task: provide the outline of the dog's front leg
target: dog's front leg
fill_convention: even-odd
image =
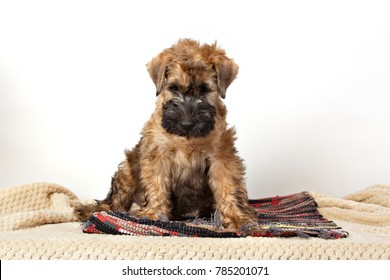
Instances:
[[[170,192],[169,171],[168,164],[163,157],[154,157],[153,159],[147,158],[141,159],[141,178],[143,193],[143,201],[140,209],[133,214],[139,217],[144,217],[155,220],[165,218],[170,218],[171,205],[170,202]]]
[[[244,167],[239,157],[230,154],[228,158],[215,158],[212,160],[209,172],[209,183],[214,195],[216,209],[219,213],[221,217],[221,221],[224,227],[230,229],[240,229],[243,225],[247,225],[254,229],[256,228],[258,223],[257,220],[256,210],[248,204],[248,198],[243,177],[244,173]]]

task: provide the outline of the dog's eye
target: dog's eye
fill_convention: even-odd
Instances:
[[[168,91],[174,92],[172,93],[177,92],[178,92],[180,88],[179,87],[177,84],[174,84],[170,85],[168,89],[170,90]]]
[[[204,84],[201,84],[198,89],[199,90],[199,94],[201,95],[205,95],[209,93],[210,91],[210,87],[209,89],[208,85]]]
[[[178,108],[180,105],[180,101],[176,99],[173,99],[169,101],[170,107],[173,108]]]

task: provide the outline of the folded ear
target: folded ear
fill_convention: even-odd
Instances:
[[[221,98],[225,98],[226,94],[226,90],[236,77],[237,76],[239,67],[238,66],[233,60],[228,58],[225,56],[219,58],[215,64],[214,63],[217,75],[217,78],[218,92],[221,97]]]
[[[166,69],[168,64],[170,60],[170,56],[168,53],[162,52],[150,61],[146,66],[150,76],[154,83],[156,87],[156,95],[159,95],[162,89],[166,79]]]

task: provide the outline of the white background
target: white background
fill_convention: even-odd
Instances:
[[[141,128],[154,109],[155,89],[144,66],[150,59],[183,36],[210,43],[216,40],[241,67],[238,77],[227,91],[228,122],[238,129],[237,147],[247,166],[247,186],[251,198],[286,194],[307,190],[340,197],[373,184],[390,184],[390,3],[385,1],[181,1],[19,1],[0,1],[0,187],[9,187],[26,183],[45,181],[62,184],[82,198],[104,198],[117,165],[123,158],[123,150],[134,146],[138,141]]]

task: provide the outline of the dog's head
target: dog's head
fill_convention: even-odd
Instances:
[[[156,86],[156,94],[160,100],[157,104],[162,107],[162,116],[161,125],[168,132],[179,136],[192,137],[203,137],[210,133],[214,128],[218,116],[225,118],[226,113],[221,98],[225,98],[226,90],[235,78],[238,72],[238,67],[233,60],[229,58],[225,55],[225,51],[217,47],[216,44],[208,45],[207,44],[201,45],[196,41],[188,39],[182,39],[170,48],[166,49],[150,61],[147,65],[147,69],[152,79]]]

